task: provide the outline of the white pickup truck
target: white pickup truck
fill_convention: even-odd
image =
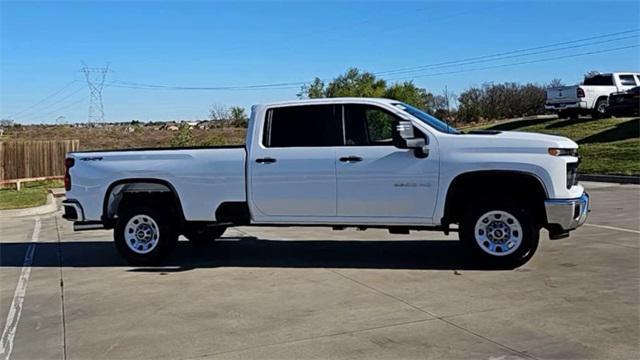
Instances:
[[[546,98],[545,109],[557,112],[560,118],[568,117],[573,118],[583,114],[590,114],[596,118],[607,116],[608,99],[610,94],[625,91],[640,85],[640,73],[610,73],[608,74],[600,74],[585,78],[582,84],[578,85],[549,88],[546,91]]]
[[[590,199],[575,177],[579,160],[576,143],[567,138],[533,133],[492,131],[463,133],[418,109],[395,100],[367,98],[332,98],[253,105],[245,146],[76,152],[68,154],[66,161],[64,218],[73,221],[75,230],[113,228],[117,250],[132,264],[158,263],[171,252],[180,234],[197,244],[219,238],[229,226],[325,226],[335,228],[386,228],[393,233],[407,233],[411,230],[459,231],[460,240],[475,257],[499,265],[517,266],[527,261],[537,249],[540,228],[547,228],[551,239],[563,238],[586,221]]]

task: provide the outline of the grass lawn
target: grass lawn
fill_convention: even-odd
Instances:
[[[44,181],[32,182],[23,184],[22,189],[19,191],[10,188],[0,189],[0,210],[9,209],[15,209],[33,207],[46,204],[47,190],[51,188],[63,187],[62,181],[52,180]]]
[[[579,151],[583,160],[580,166],[580,173],[603,174],[640,175],[640,118],[619,118],[597,119],[586,118],[574,120],[568,119],[556,119],[546,120],[530,119],[480,126],[473,129],[506,130],[536,132],[565,136],[574,140],[580,145]]]

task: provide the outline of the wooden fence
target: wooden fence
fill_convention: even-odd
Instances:
[[[53,140],[49,141],[0,141],[0,181],[29,178],[59,176],[64,174],[64,160],[66,152],[76,151],[79,147],[79,140]]]

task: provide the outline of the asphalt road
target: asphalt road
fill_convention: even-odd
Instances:
[[[155,268],[131,268],[116,254],[109,231],[75,232],[58,215],[0,219],[0,323],[3,329],[0,359],[91,358],[193,359],[198,358],[248,359],[252,358],[447,359],[567,359],[638,359],[640,331],[640,186],[587,184],[592,198],[592,211],[588,223],[567,239],[551,242],[544,233],[538,253],[526,266],[513,270],[494,271],[478,269],[459,256],[458,242],[439,233],[415,232],[408,236],[390,235],[381,230],[335,232],[316,228],[241,228],[228,230],[222,240],[198,251],[182,240],[168,266]]]

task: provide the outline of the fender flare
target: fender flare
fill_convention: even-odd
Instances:
[[[109,197],[117,186],[136,183],[145,183],[162,185],[168,188],[173,197],[174,202],[179,215],[179,219],[182,224],[186,221],[180,198],[174,186],[169,182],[165,180],[153,178],[129,178],[125,179],[122,179],[112,182],[108,187],[105,193],[103,201],[101,218],[104,225],[110,224],[113,220],[108,215],[109,204],[110,202]]]
[[[489,176],[514,176],[529,178],[535,180],[542,190],[545,197],[549,197],[549,193],[543,180],[537,175],[530,172],[518,170],[471,170],[473,171],[464,172],[457,175],[449,182],[444,200],[444,204],[443,217],[440,224],[448,224],[450,219],[450,215],[452,212],[453,203],[456,190],[457,183],[463,181],[465,177],[472,177],[476,176],[480,177]]]

